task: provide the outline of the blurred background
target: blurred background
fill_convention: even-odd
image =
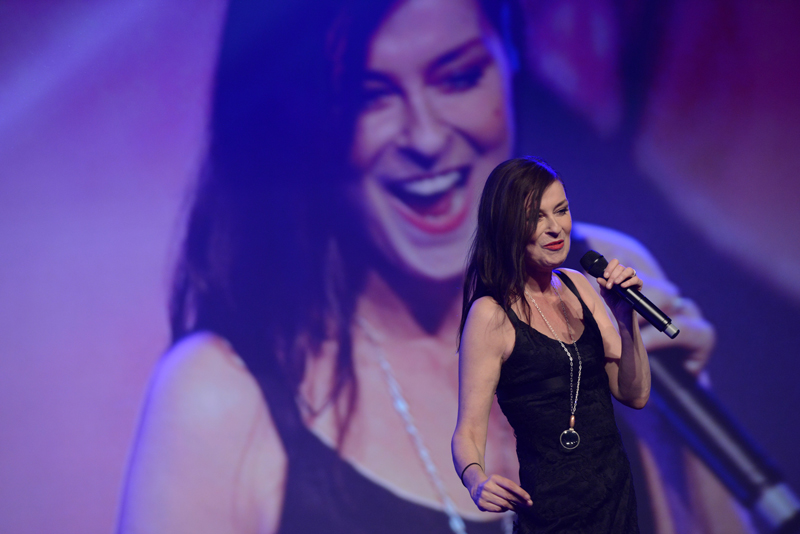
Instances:
[[[202,161],[215,63],[226,6],[221,0],[186,3],[82,1],[48,2],[0,2],[0,531],[8,533],[47,532],[109,532],[113,527],[127,458],[152,367],[168,345],[167,299],[172,270],[182,235],[188,197]],[[795,95],[800,84],[800,7],[792,1],[674,1],[669,11],[644,14],[650,3],[633,1],[526,0],[526,65],[532,81],[520,104],[519,144],[522,151],[544,158],[565,177],[575,218],[619,229],[644,242],[685,295],[694,299],[717,331],[718,343],[707,369],[717,397],[780,467],[793,487],[800,487],[800,463],[796,459],[797,427],[800,296],[800,102]],[[654,55],[643,20],[658,20],[663,39]]]

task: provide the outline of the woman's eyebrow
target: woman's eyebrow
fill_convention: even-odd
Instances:
[[[381,83],[394,86],[396,83],[393,77],[389,75],[379,71],[367,70],[363,72],[361,79],[362,83]]]
[[[438,69],[458,59],[466,54],[476,48],[485,48],[482,37],[477,37],[446,52],[439,56],[430,63],[426,69],[429,74]]]
[[[442,54],[430,62],[425,70],[427,75],[433,74],[436,70],[445,66],[459,59],[470,52],[476,49],[485,49],[482,38],[477,37]],[[361,79],[362,83],[371,82],[379,82],[393,85],[397,85],[396,79],[392,75],[376,70],[366,69],[362,74]]]

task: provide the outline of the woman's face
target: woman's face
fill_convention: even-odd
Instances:
[[[439,281],[461,275],[475,224],[479,198],[487,176],[496,165],[509,158],[513,141],[510,70],[500,37],[484,18],[477,0],[404,0],[395,5],[371,38],[363,83],[364,104],[357,118],[350,159],[360,178],[359,193],[373,241],[392,262],[412,273]]]
[[[541,200],[537,224],[526,248],[526,259],[530,270],[538,271],[551,271],[562,264],[566,259],[570,246],[570,236],[572,224],[571,214],[563,185],[560,181],[556,180],[546,188]]]

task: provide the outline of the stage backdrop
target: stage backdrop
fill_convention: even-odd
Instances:
[[[110,532],[115,522],[125,468],[151,371],[169,344],[167,303],[172,271],[182,237],[189,196],[203,160],[215,66],[226,6],[221,0],[186,3],[93,1],[52,3],[12,1],[0,5],[0,415],[0,531],[8,533],[49,532]],[[795,96],[800,83],[800,10],[794,2],[673,2],[655,57],[629,45],[648,42],[633,30],[644,8],[572,0],[525,3],[527,90],[518,100],[518,152],[541,156],[566,177],[574,218],[619,229],[645,243],[683,293],[694,300],[717,331],[717,345],[706,368],[715,394],[781,468],[794,488],[800,487],[795,408],[800,402],[797,320],[800,316],[800,181],[800,100]]]

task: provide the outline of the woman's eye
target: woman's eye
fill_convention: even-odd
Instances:
[[[491,57],[487,56],[478,59],[465,62],[460,65],[451,65],[441,70],[438,74],[434,76],[433,83],[437,85],[447,92],[452,93],[456,93],[469,90],[478,85],[489,67],[492,61]]]
[[[361,95],[361,105],[362,109],[368,109],[377,108],[385,105],[389,98],[396,94],[396,91],[389,87],[369,87],[363,89]]]
[[[468,90],[476,86],[483,76],[485,70],[483,66],[475,66],[470,68],[452,73],[444,77],[439,84],[449,92],[460,92]]]

